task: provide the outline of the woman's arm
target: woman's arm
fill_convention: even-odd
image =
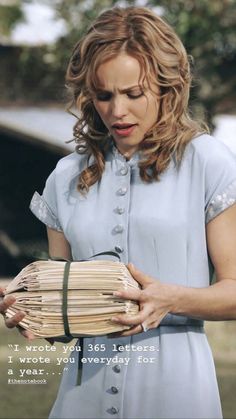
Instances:
[[[142,331],[141,323],[143,323],[149,328],[154,328],[158,326],[164,316],[168,313],[187,316],[207,320],[232,320],[236,319],[236,205],[233,205],[207,224],[206,230],[208,250],[216,272],[216,283],[210,286],[203,288],[198,288],[188,287],[171,284],[165,284],[158,280],[146,275],[138,270],[130,263],[128,267],[132,275],[142,286],[142,290],[122,291],[114,295],[127,299],[138,300],[140,307],[140,311],[137,316],[119,315],[111,320],[128,325],[133,325],[132,329],[121,333],[120,336],[126,336],[137,333]]]
[[[66,259],[71,260],[71,250],[70,246],[63,233],[52,229],[48,227],[47,228],[48,243],[49,251],[49,256],[52,258]]]
[[[177,314],[189,315],[208,320],[219,320],[236,319],[236,205],[233,205],[208,223],[207,228],[207,242],[209,255],[215,268],[216,278],[216,283],[209,287],[205,288],[188,288],[182,287],[178,290],[174,312]]]

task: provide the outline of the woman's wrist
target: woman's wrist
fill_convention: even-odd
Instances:
[[[162,284],[163,288],[163,290],[166,294],[166,299],[168,302],[168,309],[169,313],[174,314],[181,314],[179,313],[180,309],[182,312],[181,302],[183,299],[184,292],[183,288],[185,288],[185,287],[175,284]]]
[[[172,314],[187,316],[198,318],[204,318],[205,312],[208,311],[207,302],[207,296],[206,290],[210,287],[202,288],[197,288],[178,285],[174,286],[172,291],[173,295],[173,301],[171,311]]]

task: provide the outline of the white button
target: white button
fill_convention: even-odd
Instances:
[[[120,373],[121,369],[120,365],[116,364],[118,365],[115,365],[113,368],[114,372],[119,373]]]
[[[113,394],[117,394],[119,390],[118,389],[117,387],[113,386],[111,387],[111,391]]]
[[[125,210],[125,209],[121,207],[117,207],[116,210],[117,213],[119,214],[123,214]]]
[[[115,246],[115,250],[117,253],[121,253],[125,250],[123,248],[119,246]]]
[[[126,194],[127,192],[127,187],[123,187],[118,190],[118,194],[122,196]]]
[[[122,233],[124,229],[124,228],[121,224],[117,224],[114,229],[115,232],[118,233]]]
[[[110,410],[112,414],[117,414],[119,411],[119,409],[113,406],[112,406]]]
[[[124,176],[127,175],[128,171],[128,168],[125,166],[120,169],[120,174]]]

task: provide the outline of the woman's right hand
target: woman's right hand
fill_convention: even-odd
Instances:
[[[31,340],[35,337],[33,333],[22,328],[19,324],[20,321],[24,318],[26,314],[22,310],[17,313],[12,317],[10,319],[6,318],[5,313],[8,308],[15,302],[15,298],[13,296],[9,295],[8,295],[4,297],[4,289],[0,287],[0,313],[3,315],[5,322],[6,327],[11,328],[17,327],[17,328],[24,337]]]

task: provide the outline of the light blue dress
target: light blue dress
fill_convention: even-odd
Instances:
[[[73,153],[61,159],[47,181],[42,197],[36,192],[32,198],[31,209],[40,220],[50,227],[63,232],[71,246],[73,259],[85,259],[102,251],[113,250],[119,253],[123,263],[131,262],[140,270],[166,283],[173,283],[193,287],[209,287],[211,275],[211,265],[208,257],[205,224],[236,202],[236,159],[224,145],[208,135],[202,135],[193,139],[187,146],[181,166],[177,170],[173,160],[159,182],[145,183],[140,179],[138,164],[140,157],[138,151],[128,162],[113,145],[107,153],[105,171],[100,182],[91,187],[87,196],[83,197],[76,189],[79,174],[86,165],[86,157]],[[84,359],[99,359],[99,361],[83,363],[82,384],[77,386],[77,369],[75,364],[68,364],[68,371],[64,373],[56,401],[49,418],[137,418],[148,419],[221,418],[222,414],[213,360],[201,320],[168,314],[158,328],[129,337],[111,339],[104,337],[84,339]],[[90,345],[98,344],[99,351],[90,351]],[[75,352],[71,354],[77,360],[80,352]]]

